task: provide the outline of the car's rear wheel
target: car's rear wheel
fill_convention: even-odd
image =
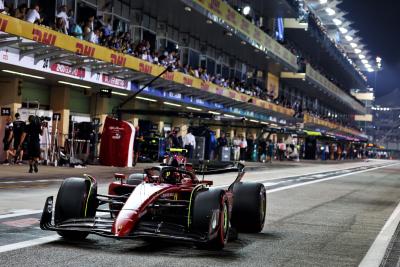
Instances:
[[[232,227],[236,228],[240,232],[256,233],[261,232],[264,226],[266,214],[266,191],[264,185],[259,183],[239,183],[234,186],[233,190],[234,194],[232,212],[231,223]]]
[[[226,194],[223,190],[208,190],[206,191],[198,192],[194,200],[193,206],[192,229],[196,232],[206,233],[207,241],[197,244],[199,248],[217,250],[223,249],[228,240],[230,225],[229,210],[229,206]]]
[[[97,188],[97,184],[88,179],[80,178],[67,178],[62,184],[58,192],[55,208],[55,217],[54,217],[56,226],[66,221],[71,219],[94,218],[97,206],[96,200]],[[59,235],[67,239],[76,240],[81,240],[86,238],[89,233],[80,231],[64,230],[57,231]]]

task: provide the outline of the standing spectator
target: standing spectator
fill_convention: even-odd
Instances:
[[[170,148],[179,148],[181,147],[180,144],[177,134],[178,134],[178,131],[177,130],[173,130],[170,134],[168,138],[169,140]]]
[[[76,22],[74,14],[74,10],[72,9],[70,9],[67,14],[68,20],[67,19],[68,23],[68,34],[70,34],[72,29],[76,24]]]
[[[248,148],[246,152],[245,159],[246,160],[250,160],[258,161],[256,160],[258,159],[253,157],[254,147],[256,143],[252,134],[248,134],[246,139]]]
[[[38,4],[36,4],[32,7],[34,8],[29,9],[26,16],[26,21],[32,23],[40,23],[41,18],[39,13],[40,9]]]
[[[327,142],[325,145],[325,151],[324,149],[325,156],[325,160],[329,160],[330,158],[330,150],[329,145]]]
[[[286,149],[286,145],[283,141],[283,139],[278,145],[278,156],[280,161],[283,161],[285,156]]]
[[[82,21],[81,23],[77,23],[72,26],[71,31],[71,35],[81,40],[83,40],[83,30],[82,28],[84,24]]]
[[[244,162],[246,157],[247,149],[248,146],[247,141],[245,137],[246,136],[241,136],[240,147],[240,161]]]
[[[240,147],[241,141],[239,137],[237,136],[235,136],[233,140],[233,147],[234,161],[239,161],[240,157]]]
[[[30,168],[29,169],[29,173],[35,172],[36,173],[38,172],[38,168],[40,153],[40,135],[42,135],[42,127],[39,120],[37,116],[30,115],[28,120],[29,124],[25,127],[20,143],[18,147],[21,148],[24,141],[27,139],[28,146],[29,164]]]
[[[187,134],[183,137],[183,146],[187,151],[187,158],[192,159],[193,157],[193,153],[196,146],[195,136],[192,134],[192,130],[190,129],[189,129]]]
[[[63,29],[62,27],[61,32],[68,34],[69,30],[69,18],[67,14],[67,7],[64,5],[62,5],[59,9],[59,11],[56,16],[56,18],[61,20],[62,21]]]
[[[16,149],[16,155],[15,160],[17,163],[18,159],[21,163],[23,159],[24,150],[24,146],[20,146],[23,133],[26,126],[26,124],[25,122],[21,120],[20,115],[21,114],[17,113],[15,115],[15,120],[13,123],[13,135],[14,141],[13,145],[15,151]]]
[[[260,159],[259,157],[260,162],[266,163],[264,162],[266,162],[267,154],[268,145],[266,140],[264,139],[262,139],[259,143]]]
[[[26,20],[27,9],[27,4],[22,4],[16,9],[15,16],[15,17],[21,20]]]
[[[222,151],[223,147],[226,147],[228,143],[226,136],[224,132],[221,132],[221,136],[217,139],[217,149],[218,157],[221,161],[222,159]]]
[[[12,128],[13,126],[11,117],[7,117],[6,119],[6,123],[4,132],[3,143],[3,149],[6,154],[6,159],[4,162],[4,164],[9,164],[8,157],[9,151],[11,148],[11,142],[13,138],[13,133]]]
[[[99,40],[101,37],[100,31],[101,30],[97,29],[96,30],[89,32],[88,39],[88,41],[95,44],[99,44]]]
[[[56,22],[54,28],[54,30],[58,32],[66,34],[65,33],[65,21],[61,18],[56,18]]]
[[[272,161],[274,157],[274,155],[275,145],[271,139],[268,142],[268,160],[271,164],[272,162]]]

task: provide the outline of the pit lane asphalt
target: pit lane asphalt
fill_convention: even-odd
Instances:
[[[0,266],[166,266],[336,266],[356,266],[363,258],[387,219],[399,202],[400,166],[393,166],[372,171],[349,175],[341,178],[275,192],[268,195],[268,217],[266,226],[261,234],[241,234],[239,240],[228,244],[223,252],[214,252],[199,250],[187,245],[178,245],[166,243],[148,243],[140,241],[120,241],[93,236],[85,243],[68,243],[61,240],[42,245],[6,252],[0,254]],[[5,225],[3,219],[0,223],[0,244],[7,242],[17,242],[25,238],[46,236],[37,229],[37,225],[21,228]],[[20,220],[39,217],[37,215],[29,215],[11,219]]]

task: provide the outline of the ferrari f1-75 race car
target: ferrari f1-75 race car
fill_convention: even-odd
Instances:
[[[159,238],[193,243],[200,247],[215,249],[223,249],[231,233],[246,232],[258,233],[263,229],[266,212],[266,191],[262,183],[246,183],[241,181],[244,174],[244,165],[239,171],[238,175],[232,184],[226,188],[212,187],[212,181],[199,180],[193,172],[170,166],[160,166],[145,169],[143,174],[132,174],[127,178],[121,174],[115,174],[115,180],[109,184],[108,195],[97,194],[97,183],[95,178],[87,175],[83,178],[68,178],[64,180],[58,192],[55,204],[51,195],[46,201],[40,223],[41,229],[56,231],[65,239],[80,240],[85,238],[90,234],[96,234],[102,236],[123,239],[143,238],[148,239]]]

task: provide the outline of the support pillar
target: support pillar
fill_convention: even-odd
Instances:
[[[92,118],[98,118],[100,121],[101,127],[100,125],[99,132],[101,133],[108,113],[109,107],[109,100],[110,99],[101,97],[97,94],[92,94],[91,99],[91,114]]]
[[[14,116],[18,109],[21,108],[22,104],[22,95],[19,87],[20,79],[14,78],[8,79],[10,78],[6,78],[4,79],[0,79],[0,106],[3,107],[7,107],[11,109],[11,115]]]
[[[161,121],[160,119],[158,126],[158,130],[160,134],[163,134],[164,126],[164,121]]]
[[[64,146],[65,138],[69,132],[69,124],[70,110],[69,106],[70,98],[70,88],[62,86],[52,87],[50,101],[50,107],[53,111],[53,113],[61,113],[61,118],[57,125],[59,136],[58,135],[59,141],[59,145]],[[53,121],[53,129],[56,129],[55,121]]]

